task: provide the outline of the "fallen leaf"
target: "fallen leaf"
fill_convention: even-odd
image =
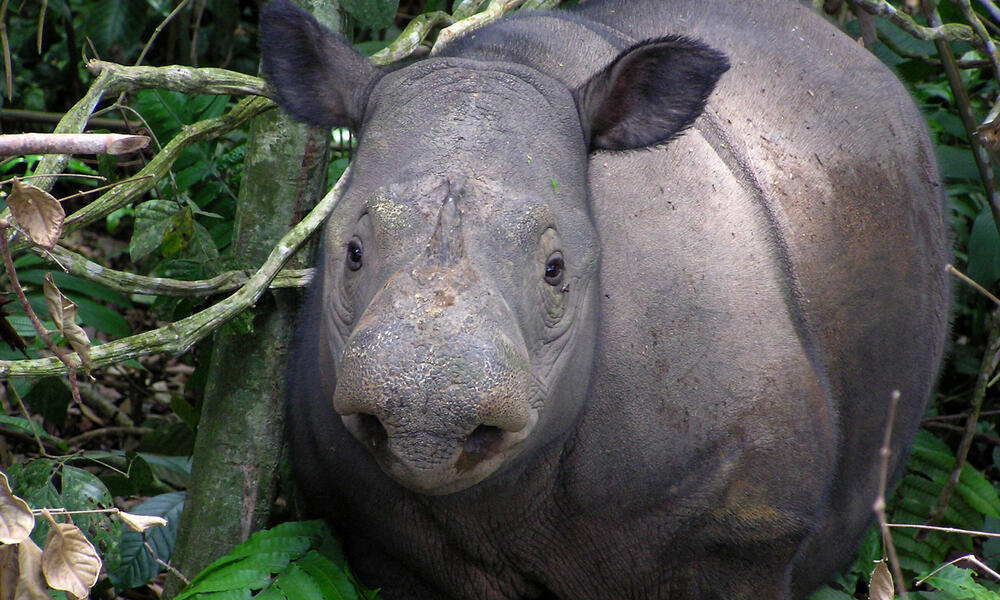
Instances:
[[[65,591],[79,598],[87,597],[89,591],[97,582],[102,564],[101,560],[93,546],[86,538],[78,527],[72,524],[51,522],[42,557],[42,570],[49,587]]]
[[[22,182],[15,178],[12,182],[13,189],[6,199],[12,215],[19,225],[31,238],[38,245],[48,249],[53,248],[61,234],[65,213],[59,201],[45,191],[30,184]]]
[[[29,507],[25,501],[14,495],[5,474],[0,471],[0,544],[17,544],[28,538],[34,526],[35,520]]]

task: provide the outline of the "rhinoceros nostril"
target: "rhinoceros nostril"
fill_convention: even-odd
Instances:
[[[364,437],[364,441],[372,452],[380,452],[385,450],[387,446],[388,435],[384,427],[379,419],[372,414],[359,413],[357,416],[359,430]]]
[[[469,468],[496,450],[503,440],[506,432],[498,427],[487,425],[480,425],[464,439],[462,455],[457,466],[460,471],[464,468]]]

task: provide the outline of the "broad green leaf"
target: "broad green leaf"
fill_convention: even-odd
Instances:
[[[973,578],[974,572],[968,569],[957,568],[953,565],[949,565],[931,577],[926,580],[926,584],[945,592],[955,599],[962,600],[968,599],[975,600],[997,600],[998,594],[977,583]]]
[[[968,264],[967,275],[981,285],[988,289],[1000,278],[1000,237],[989,209],[985,209],[978,215],[973,224],[968,244]]]
[[[180,515],[183,509],[185,492],[171,492],[153,497],[132,508],[130,512],[137,514],[164,517],[168,522],[166,526],[152,528],[145,532],[145,540],[159,558],[165,562],[170,559],[175,544]],[[121,590],[140,586],[149,581],[159,573],[161,568],[143,544],[143,534],[128,530],[124,530],[122,535],[121,548],[121,563],[118,569],[109,572],[109,576],[116,589]]]
[[[61,494],[62,506],[68,510],[87,510],[113,508],[114,504],[111,496],[103,482],[95,475],[83,469],[67,465],[62,465]],[[110,570],[116,569],[120,561],[120,544],[123,527],[121,523],[109,513],[73,515],[73,521],[98,548],[104,560],[105,567]]]
[[[174,214],[181,210],[180,206],[174,202],[159,200],[151,200],[138,205],[135,210],[135,220],[133,233],[130,243],[129,252],[133,263],[147,256],[160,247],[164,234]]]
[[[32,414],[39,415],[48,423],[60,427],[65,423],[69,404],[73,399],[69,388],[62,377],[51,376],[40,379],[36,382],[28,393],[23,396],[24,403],[31,409]]]
[[[98,0],[87,7],[84,16],[84,32],[94,42],[99,55],[107,56],[114,46],[130,49],[138,40],[143,28],[141,7],[143,3],[134,1],[124,2],[117,0]]]
[[[333,600],[358,600],[358,595],[346,572],[321,554],[316,551],[311,551],[293,565],[299,567],[312,578],[314,582],[320,589],[324,599]],[[288,591],[285,586],[281,586],[283,590]]]
[[[274,585],[278,587],[285,595],[291,598],[322,598],[325,600],[329,600],[331,597],[325,595],[317,581],[296,564],[292,564],[275,580]],[[332,596],[333,599],[338,600],[336,596]]]
[[[979,180],[979,174],[972,151],[966,148],[959,148],[952,146],[937,145],[935,148],[941,169],[941,174],[948,180]]]
[[[66,448],[65,444],[43,430],[38,424],[23,418],[19,417],[4,415],[0,415],[0,425],[16,428],[31,433],[33,432],[42,438],[58,442],[61,448],[65,450]]]
[[[384,29],[392,25],[399,7],[399,0],[341,0],[340,4],[343,9],[361,25],[376,31]]]

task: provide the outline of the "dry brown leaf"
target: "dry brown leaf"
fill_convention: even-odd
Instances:
[[[167,520],[161,517],[144,515],[137,515],[118,510],[117,515],[122,522],[131,530],[140,533],[152,527],[159,526],[164,526],[168,524]]]
[[[18,559],[17,555],[18,549],[18,545],[0,545],[0,600],[13,600],[16,590],[18,575]]]
[[[871,575],[869,585],[869,600],[893,600],[894,596],[894,586],[892,577],[886,560],[877,561]]]
[[[18,544],[18,561],[19,571],[14,600],[50,600],[42,574],[41,564],[43,552],[30,537]]]
[[[19,225],[31,238],[38,245],[48,249],[53,248],[61,234],[65,213],[59,201],[43,190],[27,183],[23,183],[15,178],[12,182],[13,189],[6,199],[12,215]]]
[[[29,537],[34,525],[34,518],[27,503],[13,494],[6,475],[0,471],[0,544],[17,544]]]
[[[76,525],[52,522],[50,527],[42,557],[42,571],[50,588],[63,590],[79,598],[87,597],[89,591],[97,582],[102,565],[101,560],[93,546]]]
[[[56,287],[51,272],[44,274],[43,288],[46,305],[51,316],[60,332],[72,348],[79,356],[85,370],[89,372],[91,365],[89,350],[90,346],[89,335],[75,322],[76,312],[76,305]]]

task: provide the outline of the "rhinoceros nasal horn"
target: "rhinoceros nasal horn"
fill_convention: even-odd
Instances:
[[[462,211],[460,204],[460,191],[449,189],[439,213],[437,224],[426,249],[427,256],[435,264],[443,267],[455,265],[464,255],[464,241],[461,227]]]

